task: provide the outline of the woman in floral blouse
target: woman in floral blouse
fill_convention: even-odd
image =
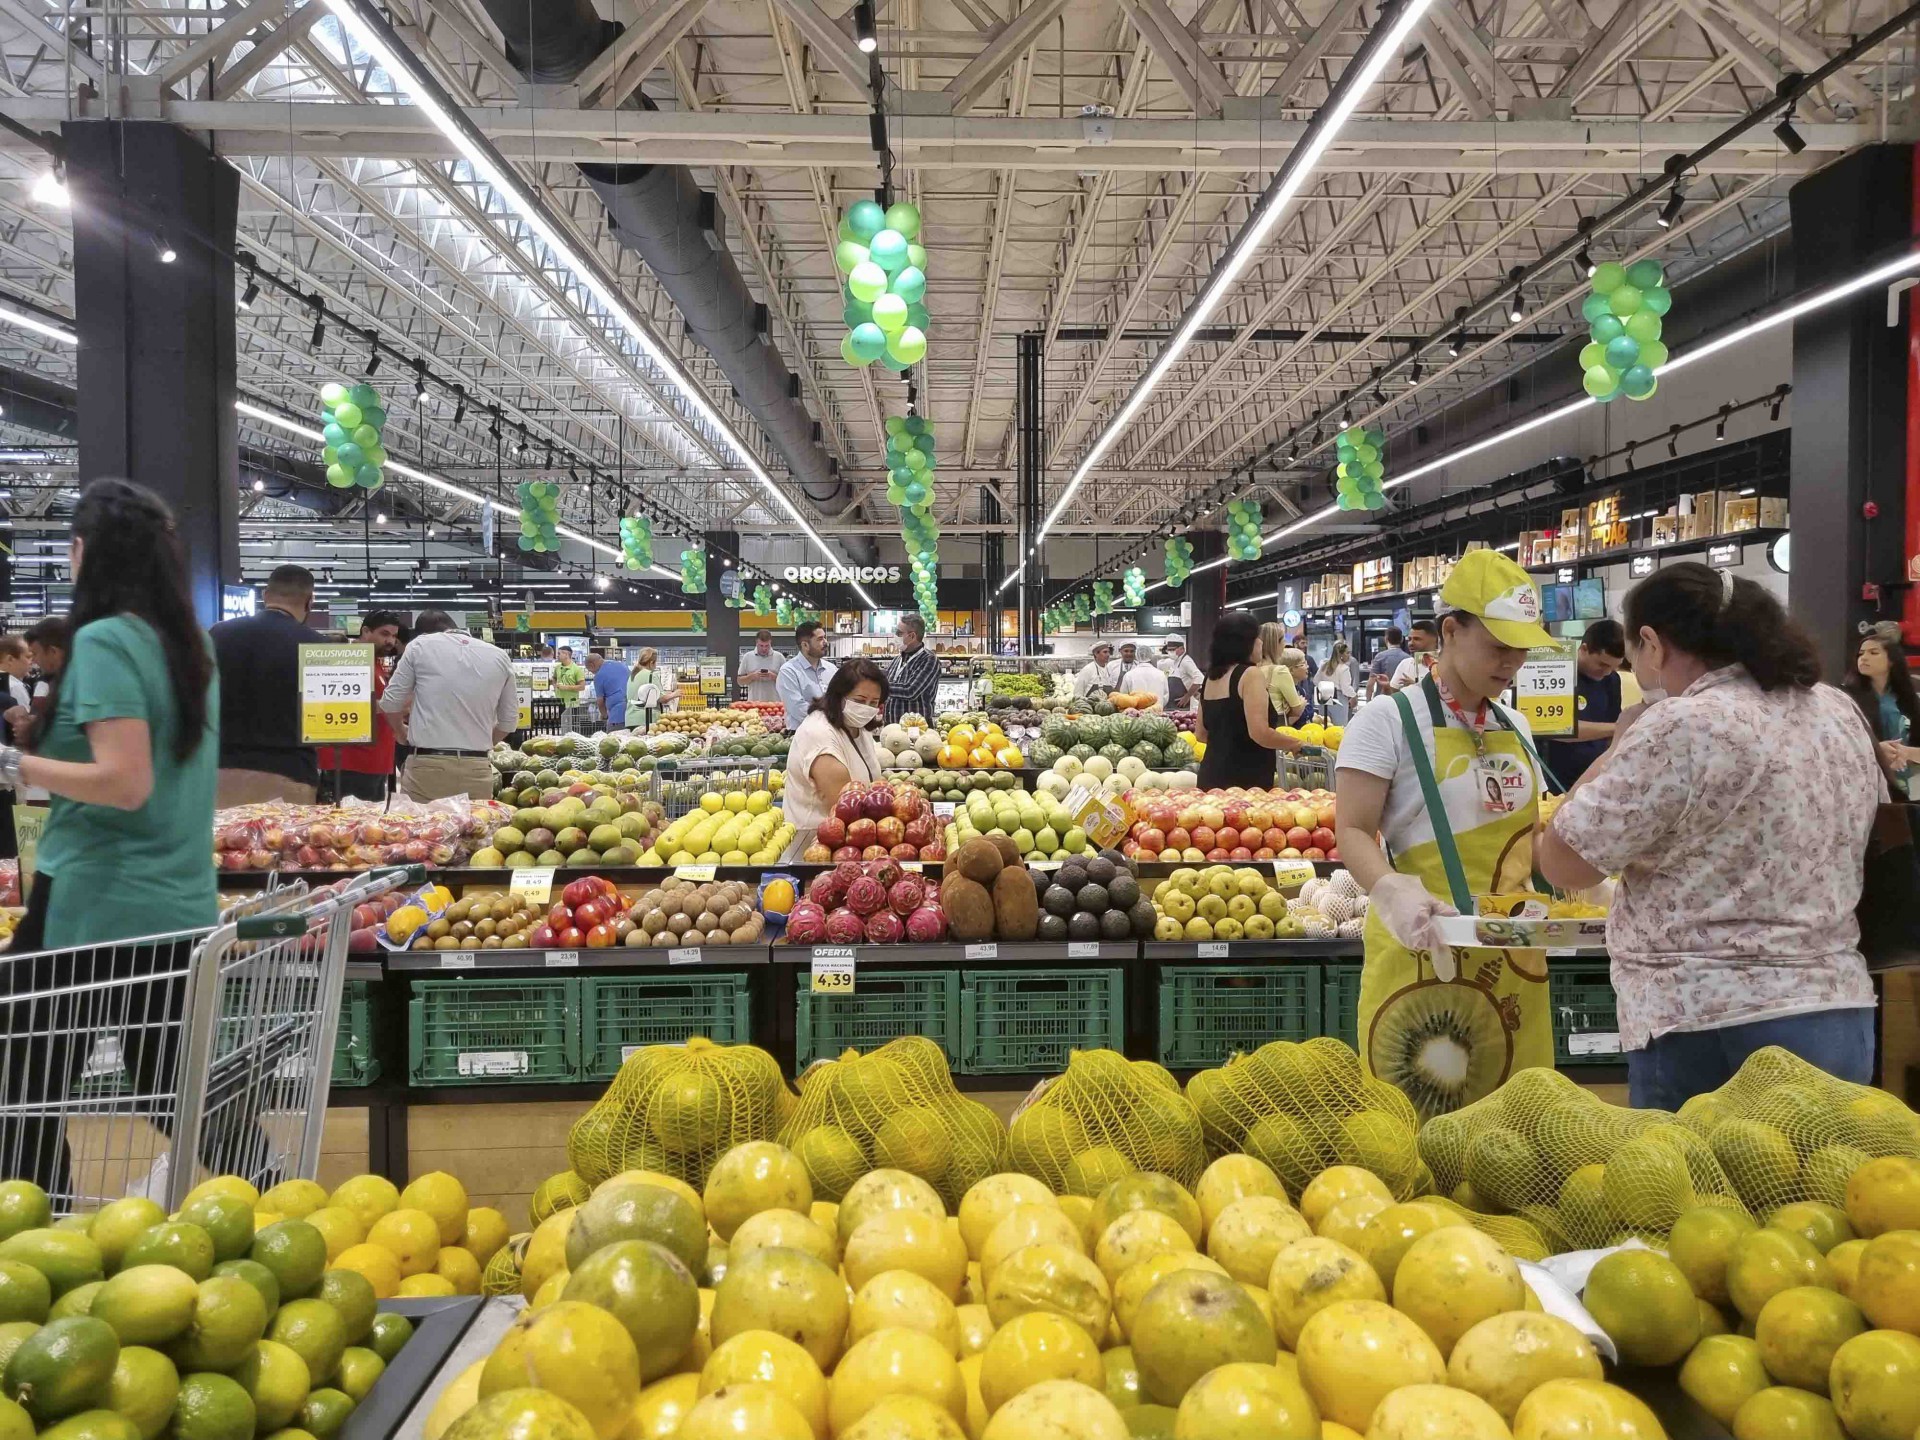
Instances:
[[[1874,1000],[1854,918],[1874,809],[1888,794],[1870,732],[1845,694],[1819,682],[1819,658],[1808,636],[1761,586],[1692,562],[1666,566],[1630,591],[1624,605],[1627,653],[1642,687],[1665,697],[1623,715],[1611,745],[1560,807],[1535,848],[1540,871],[1553,884],[1578,889],[1620,875],[1607,935],[1633,1106],[1668,1110],[1727,1081],[1752,1051],[1775,1044],[1848,1081],[1868,1081],[1875,1049]]]

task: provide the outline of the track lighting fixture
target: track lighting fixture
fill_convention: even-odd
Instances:
[[[1677,442],[1681,427],[1678,423],[1670,427],[1667,447],[1669,458],[1677,458]]]
[[[377,512],[375,516],[375,524],[383,526],[387,523],[387,516],[385,512]]]
[[[1794,107],[1790,104],[1785,115],[1772,131],[1789,155],[1798,155],[1806,149],[1806,141],[1799,133],[1793,123]]]
[[[252,488],[255,493],[264,493],[266,487],[263,479],[256,478],[252,483]]]
[[[56,160],[37,177],[31,192],[32,200],[38,204],[64,208],[71,207],[70,195],[66,182],[65,162]]]
[[[1732,408],[1729,403],[1720,407],[1715,428],[1715,440],[1725,440],[1727,427]]]
[[[1678,216],[1684,204],[1684,191],[1680,180],[1677,176],[1671,188],[1668,198],[1656,217],[1657,224],[1663,229],[1671,227]]]
[[[178,257],[177,252],[166,233],[162,230],[156,239],[155,250],[160,263],[169,265],[174,264]]]
[[[316,295],[309,301],[309,308],[314,317],[314,323],[310,337],[310,350],[317,353],[325,343],[325,311],[319,299]]]
[[[594,577],[594,585],[596,589],[604,591],[610,587],[610,579],[605,573],[597,573]]]
[[[1344,405],[1342,412],[1342,420],[1343,426],[1350,426],[1353,422],[1353,415],[1351,403],[1350,402]]]
[[[1575,255],[1575,263],[1584,277],[1591,278],[1597,270],[1597,265],[1593,258],[1589,247],[1583,243]]]
[[[1769,410],[1771,420],[1777,422],[1780,417],[1784,401],[1791,392],[1791,386],[1783,383],[1775,390]]]
[[[1420,381],[1422,376],[1422,363],[1416,359],[1412,364],[1410,371],[1410,382],[1417,385]]]
[[[380,353],[376,341],[371,346],[368,360],[364,369],[364,374],[368,377],[374,376],[379,369],[383,358]]]
[[[413,364],[414,372],[414,397],[416,405],[423,406],[427,403],[428,395],[425,361],[416,359]]]
[[[1381,387],[1376,385],[1372,393],[1373,397],[1377,404],[1384,405],[1388,402]]]
[[[239,301],[239,308],[244,311],[251,311],[261,292],[255,267],[249,263],[247,281]]]
[[[1515,267],[1510,273],[1509,279],[1514,285],[1514,291],[1509,303],[1507,314],[1510,324],[1520,324],[1524,319],[1526,314],[1524,289],[1520,282],[1524,279],[1526,273],[1524,267]]]
[[[854,9],[856,44],[863,53],[873,54],[878,46],[873,0],[859,0]]]
[[[463,387],[456,387],[455,391],[456,397],[456,403],[452,421],[453,425],[458,425],[463,421],[466,412],[467,400]]]
[[[1447,341],[1447,353],[1450,358],[1457,359],[1461,355],[1465,336],[1465,331],[1458,331]]]

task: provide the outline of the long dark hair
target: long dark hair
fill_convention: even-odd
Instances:
[[[857,682],[871,680],[879,686],[882,711],[890,690],[885,675],[878,665],[867,659],[854,659],[837,667],[823,695],[813,702],[809,709],[823,713],[836,728],[845,730],[844,703]],[[877,717],[869,729],[877,728],[882,717]]]
[[[1218,619],[1211,639],[1206,674],[1208,679],[1221,678],[1236,666],[1247,664],[1259,639],[1261,621],[1251,612],[1235,610],[1227,612]]]
[[[177,720],[173,749],[174,760],[184,763],[197,751],[208,731],[208,694],[214,664],[191,601],[185,559],[171,510],[153,491],[124,479],[102,478],[87,485],[75,509],[72,532],[83,544],[80,568],[74,582],[70,620],[75,637],[89,622],[127,614],[145,621],[159,640],[172,686]]]
[[[1654,630],[1669,644],[1714,668],[1740,663],[1763,692],[1784,688],[1809,688],[1820,680],[1820,658],[1811,638],[1767,589],[1751,581],[1735,578],[1729,591],[1721,572],[1696,562],[1681,562],[1661,568],[1629,590],[1624,603],[1625,629],[1631,640],[1645,627]]]
[[[1910,738],[1920,738],[1920,698],[1909,670],[1906,651],[1897,638],[1877,630],[1862,637],[1861,644],[1874,643],[1880,646],[1888,662],[1888,692],[1894,697],[1897,708],[1908,720]],[[1878,697],[1871,682],[1858,670],[1857,660],[1850,668],[1842,687],[1852,696],[1867,719],[1876,737],[1883,741],[1899,738],[1881,733],[1881,711]]]

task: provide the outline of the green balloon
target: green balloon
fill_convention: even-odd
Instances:
[[[337,459],[337,449],[331,445],[323,446],[322,457],[323,465],[332,465]]]
[[[1664,269],[1660,262],[1651,258],[1645,258],[1635,262],[1625,270],[1627,282],[1644,291],[1664,284]]]
[[[377,443],[364,449],[363,463],[372,465],[376,467],[383,467],[387,462],[387,453],[382,445]]]
[[[1587,369],[1583,376],[1583,387],[1590,396],[1601,398],[1611,394],[1619,386],[1619,381],[1614,372],[1604,366],[1598,366]]]
[[[364,461],[364,448],[350,441],[337,448],[338,462],[350,472],[355,471]]]
[[[355,481],[360,487],[371,490],[379,487],[384,479],[380,467],[372,464],[362,464],[355,473]]]
[[[388,418],[388,412],[377,404],[362,406],[362,423],[373,426],[377,430],[383,428]]]
[[[1638,400],[1647,398],[1653,394],[1657,385],[1656,379],[1649,368],[1643,365],[1637,365],[1624,372],[1620,378],[1619,387],[1632,399]]]
[[[851,333],[843,335],[840,343],[839,352],[844,362],[853,368],[860,368],[871,362],[861,357],[855,348]]]
[[[920,301],[924,295],[926,287],[926,277],[924,273],[911,265],[906,265],[894,275],[890,285],[891,293],[910,303]]]
[[[347,396],[347,390],[345,386],[337,382],[327,382],[320,387],[319,393],[323,404],[329,409],[336,407]]]
[[[849,274],[862,262],[869,258],[868,248],[855,241],[844,240],[837,243],[835,249],[835,260],[838,270],[844,274]]]
[[[855,243],[860,243],[860,238],[854,231],[848,218],[843,216],[839,222],[836,232],[836,241],[851,241]]]
[[[1582,303],[1582,317],[1590,323],[1605,315],[1610,313],[1605,295],[1594,292],[1587,295]]]
[[[917,475],[924,472],[930,464],[928,457],[922,452],[916,450],[908,453],[904,458],[905,467]]]
[[[1661,339],[1662,323],[1660,317],[1644,309],[1644,293],[1643,295],[1643,307],[1628,318],[1625,323],[1626,334],[1637,342],[1644,344]]]
[[[921,216],[916,206],[905,201],[897,202],[886,209],[884,219],[886,228],[893,230],[909,241],[915,239],[919,233],[921,225]]]
[[[1591,285],[1594,292],[1603,295],[1609,295],[1619,287],[1627,282],[1627,273],[1625,267],[1614,261],[1600,263],[1591,278]]]
[[[1670,357],[1668,348],[1662,341],[1654,340],[1641,345],[1639,362],[1655,372],[1665,365]]]
[[[858,363],[864,364],[880,358],[886,350],[886,336],[881,326],[876,322],[868,322],[854,328],[849,337],[855,352],[860,358]]]
[[[896,231],[884,229],[875,234],[870,244],[869,252],[871,259],[890,275],[906,267],[908,263],[907,240]]]
[[[907,466],[903,462],[890,469],[889,478],[895,483],[904,484],[914,479],[917,472]]]
[[[908,304],[903,298],[895,294],[888,293],[880,296],[873,302],[873,320],[875,325],[889,336],[897,334],[908,324]]]
[[[1583,371],[1605,364],[1605,347],[1597,342],[1589,342],[1579,353],[1579,366]]]
[[[1641,305],[1643,309],[1657,316],[1663,316],[1670,310],[1672,303],[1671,291],[1663,287],[1653,287],[1642,292]]]
[[[850,329],[872,319],[872,309],[870,304],[849,297],[843,302],[842,320]]]
[[[348,391],[348,397],[352,403],[363,409],[378,402],[379,394],[372,385],[363,382],[354,384]]]
[[[1637,287],[1624,283],[1610,292],[1608,297],[1610,310],[1614,315],[1623,319],[1631,315],[1641,307],[1642,293]]]
[[[334,412],[334,422],[349,434],[363,422],[363,414],[361,408],[350,400],[346,400],[336,406]]]
[[[907,247],[907,264],[924,272],[928,267],[928,253],[920,244],[910,241]]]
[[[323,439],[326,444],[332,446],[337,446],[344,443],[353,438],[351,433],[336,423],[330,422],[323,427]]]
[[[1608,343],[1605,349],[1605,363],[1610,370],[1624,371],[1638,362],[1640,349],[1639,342],[1630,334],[1623,334]]]
[[[336,462],[327,466],[326,477],[329,485],[338,488],[345,488],[353,485],[355,472],[344,465]]]
[[[927,340],[922,331],[908,325],[889,340],[889,353],[908,364],[916,364],[925,357],[927,350]]]
[[[365,449],[379,443],[380,438],[380,432],[364,422],[353,430],[350,438]]]
[[[1371,444],[1363,443],[1355,447],[1355,453],[1358,459],[1364,463],[1376,460],[1379,454],[1378,450]]]
[[[870,240],[885,224],[885,213],[876,201],[869,199],[861,199],[850,206],[846,216],[846,221],[856,239],[864,243]]]
[[[924,331],[930,330],[930,314],[924,301],[914,301],[909,303],[908,323]]]
[[[887,274],[879,265],[870,260],[865,260],[853,268],[848,277],[848,286],[854,297],[870,304],[878,300],[887,291]]]
[[[1609,314],[1599,318],[1592,323],[1590,332],[1592,340],[1603,345],[1625,333],[1624,323],[1617,317]]]

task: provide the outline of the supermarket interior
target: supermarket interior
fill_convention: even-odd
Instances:
[[[1769,0],[0,0],[0,1440],[1920,1440],[1920,562],[1920,3]]]

